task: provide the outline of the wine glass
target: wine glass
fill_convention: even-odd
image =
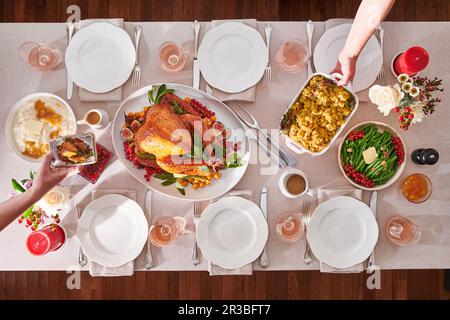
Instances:
[[[151,226],[150,231],[150,240],[152,244],[158,247],[163,247],[170,244],[181,236],[185,231],[186,220],[182,217],[174,217],[164,216],[166,217],[161,217],[156,220],[155,224]]]
[[[300,213],[292,212],[284,212],[279,215],[276,221],[275,227],[275,231],[278,237],[282,240],[288,242],[294,242],[299,240],[303,234],[304,229],[304,225]]]
[[[22,59],[26,62],[32,67],[44,73],[54,69],[62,60],[62,56],[60,51],[49,46],[32,42],[24,42],[19,48],[19,53]]]
[[[167,72],[178,72],[182,70],[186,64],[187,58],[182,48],[175,43],[169,41],[163,43],[160,47],[159,51],[160,53],[160,60],[161,68]]]
[[[395,244],[400,246],[404,246],[412,244],[416,244],[420,240],[421,234],[421,230],[419,226],[415,224],[409,219],[407,217],[399,216],[393,216],[387,221],[385,229],[387,238],[391,242]]]
[[[282,43],[276,52],[275,58],[280,67],[286,71],[294,73],[302,70],[306,67],[308,59],[307,49],[306,45],[303,41],[297,40],[293,40]]]

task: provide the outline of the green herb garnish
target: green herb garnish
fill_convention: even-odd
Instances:
[[[163,85],[159,86],[157,91],[155,93],[155,91],[152,87],[152,89],[148,91],[148,99],[150,103],[155,104],[159,104],[162,97],[167,94],[170,93],[174,92],[174,90],[172,89],[167,89],[166,85],[165,84],[161,84]]]
[[[182,115],[186,113],[178,104],[176,101],[174,101],[172,102],[173,106],[173,111],[178,115]]]

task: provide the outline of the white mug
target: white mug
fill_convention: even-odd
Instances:
[[[282,194],[288,198],[294,199],[306,194],[307,194],[312,197],[316,195],[315,191],[309,188],[309,183],[307,178],[304,172],[301,170],[293,168],[287,168],[281,175],[279,179],[279,188]],[[293,194],[288,191],[286,185],[289,178],[294,175],[299,175],[304,179],[305,183],[305,188],[303,192],[299,194]]]
[[[79,125],[87,125],[92,128],[95,129],[102,129],[106,127],[109,124],[110,120],[109,114],[104,110],[102,109],[90,109],[84,116],[82,120],[77,121],[78,126]],[[88,121],[88,117],[93,113],[98,115],[99,116],[99,120],[95,123],[91,123]]]

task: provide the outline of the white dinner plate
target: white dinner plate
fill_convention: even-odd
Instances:
[[[141,252],[148,238],[148,224],[142,209],[136,202],[124,196],[116,194],[109,194],[92,201],[86,207],[79,221],[77,233],[81,243],[81,246],[86,256],[92,261],[96,262],[105,267],[117,267],[125,264],[135,259]]]
[[[320,72],[328,74],[335,67],[339,53],[344,46],[352,24],[342,24],[326,31],[321,37],[314,50],[314,62],[317,72]],[[366,89],[372,85],[376,79],[381,69],[383,61],[382,51],[378,42],[374,35],[372,35],[362,51],[357,61],[356,72],[352,85],[352,91],[357,92]]]
[[[235,93],[243,91],[255,85],[262,77],[268,61],[268,57],[267,48],[264,41],[258,31],[251,27],[242,23],[236,22],[227,22],[211,29],[204,37],[199,47],[198,56],[199,66],[203,76],[210,85],[225,92],[231,93]]]
[[[65,58],[66,67],[73,81],[80,87],[94,93],[102,93],[110,91],[124,84],[129,77],[134,67],[135,61],[135,48],[128,34],[121,28],[106,22],[97,22],[82,28],[76,33],[70,42],[66,51]]]
[[[341,269],[350,267],[362,262],[368,258],[373,250],[378,239],[378,226],[376,221],[370,208],[362,202],[347,196],[340,196],[321,203],[315,210],[308,225],[307,237],[314,255],[321,261],[332,267]]]
[[[202,91],[183,85],[178,84],[166,83],[168,89],[173,89],[175,94],[182,98],[187,97],[198,101],[216,114],[217,120],[223,123],[225,127],[231,129],[231,134],[230,141],[242,141],[242,146],[238,153],[240,157],[245,163],[243,166],[236,168],[231,168],[221,171],[221,179],[215,180],[207,187],[194,190],[191,186],[185,189],[187,195],[182,195],[173,185],[165,186],[161,184],[161,180],[154,178],[146,181],[143,170],[138,170],[131,161],[127,160],[123,148],[123,139],[120,134],[122,128],[125,120],[123,115],[132,112],[138,112],[142,111],[144,107],[149,105],[148,98],[148,91],[154,86],[158,87],[161,84],[156,84],[144,87],[138,90],[122,101],[120,106],[117,111],[113,122],[112,137],[115,151],[120,161],[133,176],[147,187],[152,189],[165,195],[183,200],[196,201],[207,201],[218,197],[224,194],[233,188],[240,180],[244,175],[249,163],[251,150],[249,138],[245,133],[245,129],[242,124],[229,107],[216,98]]]
[[[232,196],[223,198],[213,203],[206,208],[202,215],[197,227],[197,241],[203,255],[214,264],[226,269],[235,269],[240,268],[256,260],[261,253],[267,241],[268,235],[268,226],[266,221],[260,208],[254,203],[241,197]]]

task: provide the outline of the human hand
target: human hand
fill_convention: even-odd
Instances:
[[[33,183],[30,189],[31,193],[39,200],[40,199],[55,186],[63,180],[68,176],[78,171],[77,167],[69,167],[55,168],[51,167],[51,163],[53,159],[52,154],[47,154],[37,174],[33,180]]]
[[[337,84],[340,86],[346,85],[348,82],[352,81],[356,72],[356,63],[359,56],[353,56],[345,51],[344,47],[339,54],[337,62],[335,68],[330,73],[338,73],[342,75],[341,79],[338,80]]]

